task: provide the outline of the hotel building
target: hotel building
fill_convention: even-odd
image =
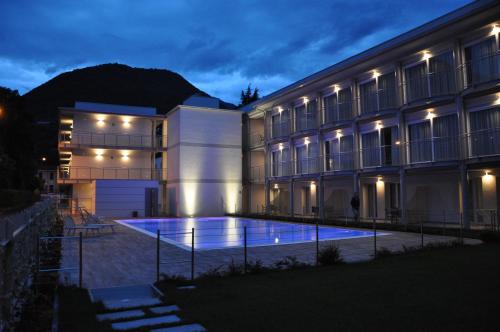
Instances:
[[[498,193],[500,169],[500,3],[496,1],[477,1],[305,78],[273,93],[245,108],[244,127],[244,212],[322,218],[353,217],[350,200],[355,193],[359,193],[361,218],[397,219],[406,222],[427,220],[463,221],[465,226],[488,223],[497,216],[500,197]]]
[[[169,215],[173,216],[218,215],[239,211],[241,202],[242,170],[241,146],[242,128],[240,111],[219,109],[219,100],[194,95],[164,115],[158,115],[155,108],[76,102],[74,107],[60,107],[60,126],[59,145],[60,163],[57,180],[62,192],[66,192],[71,198],[71,207],[73,214],[79,206],[99,215],[119,217]]]

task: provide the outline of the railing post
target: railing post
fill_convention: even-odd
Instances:
[[[247,272],[247,226],[244,226],[244,274],[248,273]]]
[[[316,265],[319,265],[319,229],[318,222],[316,222]]]
[[[157,229],[156,249],[156,282],[159,282],[160,278],[160,229]]]
[[[83,252],[82,247],[83,239],[82,232],[79,232],[79,288],[82,288],[83,270],[82,272],[83,266]]]
[[[374,259],[378,258],[377,257],[377,235],[376,220],[377,219],[373,218],[373,228],[374,246]]]
[[[192,229],[191,254],[191,281],[195,280],[194,279],[194,267],[195,261],[194,263],[195,253],[194,241],[195,237],[195,230],[193,227]]]

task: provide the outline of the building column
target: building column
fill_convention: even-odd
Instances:
[[[463,217],[463,226],[466,230],[470,228],[470,221],[471,217],[469,209],[469,195],[468,176],[467,167],[464,161],[460,165],[460,184],[459,189],[460,207],[461,207],[460,211]]]
[[[289,206],[290,210],[290,216],[293,217],[294,217],[294,182],[293,178],[291,178],[289,184],[289,196],[290,202]]]
[[[407,223],[407,200],[406,175],[405,166],[407,163],[407,144],[406,146],[407,138],[407,128],[405,116],[401,113],[398,113],[399,143],[400,141],[399,150],[399,154],[400,158],[399,163],[400,202],[400,218],[402,223]]]
[[[269,214],[270,202],[270,182],[268,178],[266,176],[265,181],[264,187],[265,193],[265,214]]]
[[[404,168],[400,166],[400,175],[399,173],[400,179],[400,211],[401,209],[400,219],[402,223],[407,223],[407,200],[406,179],[406,172]]]

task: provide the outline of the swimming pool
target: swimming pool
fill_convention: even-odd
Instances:
[[[222,249],[227,248],[240,247],[244,246],[244,226],[247,230],[247,246],[251,247],[311,242],[316,240],[316,225],[303,224],[266,220],[228,217],[210,217],[208,218],[183,218],[149,219],[116,220],[118,223],[153,237],[157,238],[157,230],[160,230],[161,240],[185,249],[191,249],[192,239],[191,229],[195,228],[194,248],[201,250]],[[357,230],[326,226],[318,226],[319,240],[339,240],[374,236],[372,231]],[[378,232],[376,236],[388,234]]]

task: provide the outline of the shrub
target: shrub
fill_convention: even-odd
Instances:
[[[268,269],[263,265],[263,264],[261,260],[257,260],[255,261],[251,261],[247,263],[247,272],[252,273],[259,273],[264,271]]]
[[[377,257],[377,258],[381,258],[393,256],[398,254],[398,252],[394,252],[385,247],[382,247],[378,249],[376,253]]]
[[[500,232],[488,231],[481,232],[480,239],[484,242],[488,243],[495,242],[500,242]]]
[[[228,275],[233,276],[243,274],[244,270],[244,268],[243,264],[236,264],[232,258],[231,262],[228,267],[227,274]]]
[[[286,256],[285,258],[274,263],[275,268],[280,269],[293,269],[302,268],[308,266],[306,263],[298,261],[298,259],[294,256]]]
[[[322,265],[333,265],[343,263],[343,260],[340,253],[340,249],[335,245],[330,245],[330,246],[323,248],[319,251],[318,258],[318,263]]]
[[[224,276],[224,274],[222,270],[223,266],[222,264],[221,266],[210,268],[199,276],[200,279],[209,278],[215,278]]]

